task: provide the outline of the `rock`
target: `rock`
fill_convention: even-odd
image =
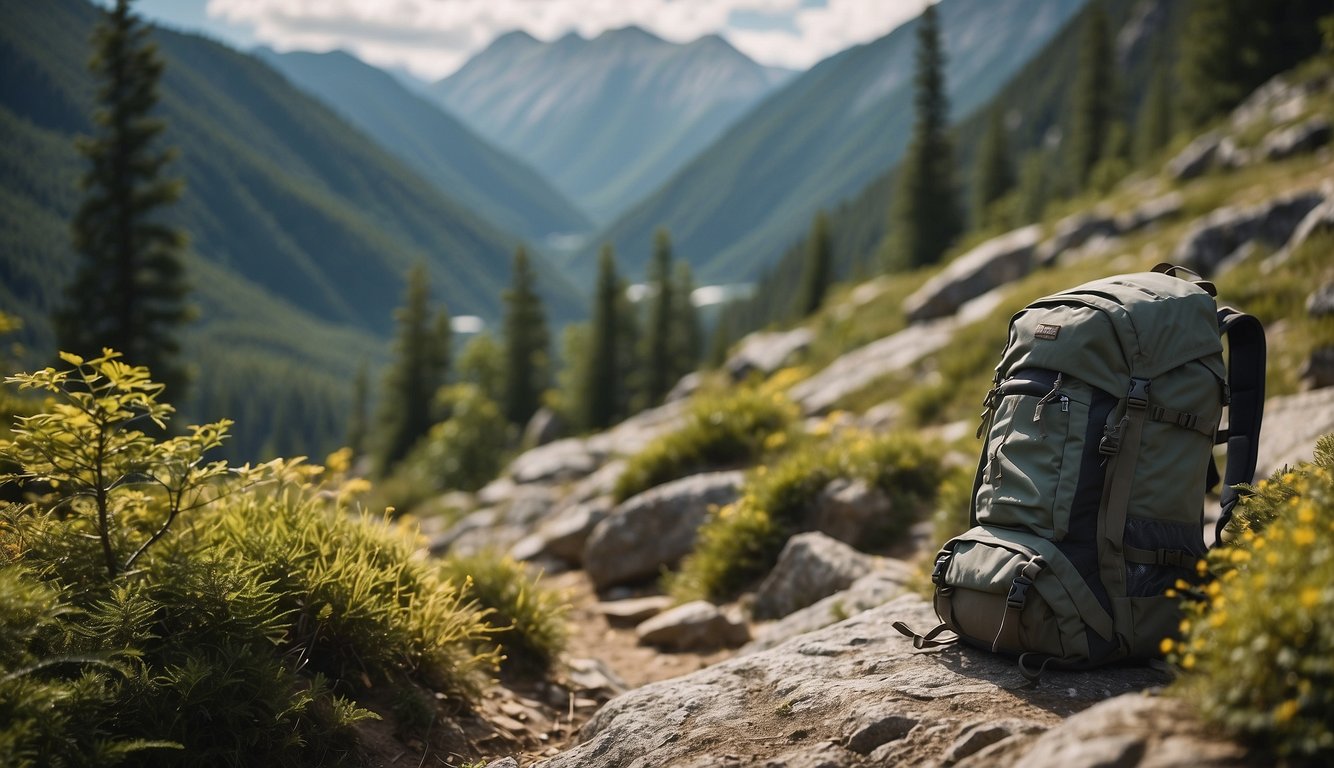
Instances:
[[[1328,282],[1315,290],[1308,298],[1305,305],[1308,315],[1313,318],[1320,318],[1334,314],[1334,282]]]
[[[1310,356],[1299,371],[1299,377],[1305,387],[1309,389],[1319,389],[1334,386],[1334,346],[1326,345],[1313,350]]]
[[[1326,200],[1311,210],[1298,225],[1282,249],[1266,260],[1263,266],[1269,271],[1280,266],[1315,233],[1328,231],[1334,228],[1334,191],[1327,186],[1322,189],[1326,196]]]
[[[665,402],[674,402],[687,399],[699,390],[703,382],[704,378],[700,372],[696,371],[685,375],[675,384],[665,397]]]
[[[754,632],[755,639],[741,649],[739,655],[752,654],[775,647],[799,635],[827,627],[862,612],[882,605],[902,595],[908,589],[914,576],[913,568],[902,561],[887,558],[879,563],[879,569],[860,578],[847,589],[826,597],[807,607],[792,613],[775,622],[760,625]]]
[[[1258,205],[1245,208],[1233,207],[1220,208],[1196,221],[1177,247],[1172,258],[1173,263],[1189,267],[1207,278],[1215,274],[1217,267],[1231,254],[1248,242],[1258,240],[1277,248],[1286,244],[1306,216],[1325,200],[1322,192],[1312,190],[1280,197]]]
[[[1041,244],[1036,253],[1037,262],[1043,266],[1049,266],[1068,251],[1079,248],[1092,240],[1109,238],[1121,234],[1115,217],[1094,211],[1074,214],[1056,223],[1053,236]]]
[[[844,543],[817,531],[792,536],[781,551],[777,563],[758,588],[751,614],[757,619],[771,619],[780,618],[850,586],[854,582],[874,569],[877,559],[858,551]]]
[[[593,473],[570,486],[563,499],[563,504],[571,506],[591,501],[600,497],[611,495],[617,483],[627,464],[624,459],[612,459],[603,465]]]
[[[661,435],[677,428],[683,421],[689,405],[687,400],[666,403],[641,412],[629,418],[607,431],[590,437],[587,442],[590,452],[604,460],[612,456],[628,456],[637,453]]]
[[[1308,86],[1304,83],[1296,85],[1289,83],[1284,76],[1280,75],[1272,78],[1254,91],[1239,105],[1233,111],[1230,117],[1231,126],[1235,129],[1244,129],[1263,120],[1268,121],[1276,118],[1281,120],[1291,118],[1293,106],[1297,106],[1299,111],[1304,105]],[[1276,112],[1283,117],[1276,116]]]
[[[522,446],[538,447],[551,443],[565,432],[566,426],[558,414],[550,408],[542,407],[537,410],[530,419],[523,432],[521,442]]]
[[[697,530],[706,518],[710,507],[721,507],[736,500],[744,483],[744,472],[732,471],[700,474],[661,485],[625,501],[595,527],[586,544],[583,556],[584,569],[597,589],[654,577],[665,567],[671,567],[692,550]]]
[[[980,244],[956,259],[904,302],[904,309],[910,321],[915,323],[951,315],[964,303],[1027,274],[1033,266],[1034,252],[1041,235],[1041,226],[1031,225],[997,237]]]
[[[591,501],[567,506],[541,522],[533,533],[519,542],[511,552],[512,556],[519,560],[557,559],[573,566],[581,565],[586,542],[593,529],[612,511],[613,503],[610,496],[603,496]]]
[[[1184,208],[1184,196],[1179,192],[1174,191],[1146,201],[1130,211],[1117,216],[1114,223],[1118,235],[1126,235],[1178,216]]]
[[[510,464],[508,475],[519,485],[538,483],[554,484],[578,479],[588,476],[598,467],[598,462],[589,450],[585,440],[578,438],[567,438],[531,449],[521,454]]]
[[[676,602],[668,595],[655,595],[646,597],[601,602],[597,604],[596,610],[607,618],[609,623],[637,625],[671,608]]]
[[[754,333],[744,338],[738,350],[724,363],[724,368],[735,381],[745,380],[754,371],[766,376],[789,364],[794,357],[808,349],[815,333],[810,328],[802,327],[789,331],[781,332]]]
[[[740,645],[750,638],[744,621],[729,616],[717,606],[702,600],[684,604],[663,612],[639,625],[636,630],[639,643],[679,651],[706,650]]]
[[[863,388],[883,376],[903,369],[941,348],[951,340],[955,324],[946,318],[909,327],[892,335],[846,353],[819,372],[794,385],[789,391],[789,396],[798,403],[806,415],[816,415],[825,413],[844,397]]]
[[[491,529],[496,524],[497,508],[489,507],[471,513],[462,518],[444,532],[430,538],[428,549],[431,554],[438,555],[450,551],[456,542],[471,532]]]
[[[1167,677],[1146,667],[1121,666],[1084,672],[1048,671],[1037,689],[1024,686],[1013,659],[962,646],[920,651],[890,626],[899,619],[915,627],[931,627],[937,622],[933,609],[917,595],[910,595],[764,652],[730,659],[684,676],[635,689],[607,703],[581,730],[581,743],[540,764],[546,768],[608,768],[612,766],[690,766],[725,765],[724,754],[745,765],[938,765],[959,737],[982,720],[1015,722],[1014,728],[1049,728],[1059,724],[1063,716],[1118,694],[1163,683]],[[896,714],[918,720],[918,726],[872,750],[869,758],[849,749],[852,736],[861,733],[859,748],[903,730],[889,719]],[[1185,732],[1190,723],[1178,702],[1174,718]]]
[[[476,506],[483,507],[493,507],[501,504],[513,494],[517,485],[511,478],[502,476],[489,483],[477,492],[475,502]]]
[[[1288,396],[1271,397],[1266,400],[1260,439],[1259,453],[1255,478],[1262,479],[1286,465],[1291,466],[1298,462],[1311,460],[1316,442],[1320,436],[1334,431],[1334,386]]]
[[[1260,145],[1260,153],[1266,160],[1273,161],[1284,159],[1295,155],[1308,153],[1328,144],[1333,132],[1329,120],[1322,116],[1317,116],[1285,128],[1276,129],[1265,136]]]
[[[627,685],[603,660],[590,658],[573,658],[566,661],[568,680],[578,691],[593,694],[606,693],[614,696],[629,690]]]
[[[1223,139],[1223,134],[1216,130],[1197,137],[1168,162],[1165,169],[1171,179],[1183,181],[1199,177],[1209,170],[1213,163]]]
[[[1006,719],[998,721],[991,720],[978,722],[966,727],[965,731],[948,747],[941,761],[941,766],[951,766],[966,758],[976,754],[998,742],[1018,734],[1039,733],[1047,729],[1028,721]]]
[[[437,553],[447,550],[459,554],[474,554],[488,550],[508,550],[528,535],[534,523],[548,515],[556,504],[559,493],[550,487],[538,485],[523,485],[514,487],[511,495],[497,506],[479,510],[467,516],[432,543],[431,551]]]
[[[895,428],[902,422],[905,408],[899,400],[891,400],[875,406],[863,413],[858,420],[859,427],[865,430],[878,433],[887,432]]]
[[[520,765],[516,759],[512,757],[504,757],[487,763],[485,768],[520,768]]]
[[[920,720],[903,713],[904,707],[900,706],[876,707],[858,714],[850,721],[844,746],[850,751],[864,755],[868,754],[885,744],[906,737]]]
[[[829,483],[818,495],[806,523],[808,529],[820,531],[837,540],[856,547],[866,547],[876,540],[891,512],[892,502],[882,490],[867,484],[864,480],[839,478]]]
[[[1189,768],[1195,766],[1223,766],[1248,764],[1245,750],[1236,743],[1207,734],[1179,700],[1134,693],[1107,700],[1074,715],[1060,725],[1035,738],[1014,764],[1032,768],[1072,768],[1076,766],[1105,766],[1109,768]]]

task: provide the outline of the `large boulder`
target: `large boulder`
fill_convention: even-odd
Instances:
[[[1299,377],[1305,387],[1309,389],[1318,389],[1330,387],[1334,387],[1334,345],[1324,345],[1314,349],[1299,371]]]
[[[533,532],[516,543],[510,553],[514,558],[522,560],[549,560],[554,559],[571,566],[581,566],[586,541],[594,529],[611,511],[613,503],[609,496],[602,496],[585,502],[567,505],[540,522]]]
[[[553,484],[571,481],[585,477],[598,468],[599,462],[589,449],[586,441],[579,438],[567,438],[531,449],[519,455],[511,464],[508,471],[509,476],[518,484],[546,483]]]
[[[1264,267],[1269,270],[1280,266],[1313,235],[1320,232],[1327,232],[1334,228],[1334,187],[1327,184],[1321,188],[1326,197],[1325,201],[1310,210],[1294,230],[1282,249],[1266,260]]]
[[[1308,315],[1313,318],[1319,318],[1334,315],[1334,281],[1324,283],[1308,297],[1305,306]]]
[[[1052,237],[1042,243],[1038,248],[1036,257],[1039,264],[1046,266],[1051,264],[1067,252],[1085,245],[1096,238],[1111,238],[1121,233],[1115,217],[1096,211],[1073,214],[1057,222]]]
[[[790,331],[757,333],[747,336],[736,351],[724,364],[724,368],[735,381],[743,380],[753,373],[768,375],[790,364],[794,358],[808,348],[814,337],[814,333],[810,328],[802,327]]]
[[[748,629],[741,619],[706,601],[694,601],[662,612],[640,624],[635,631],[640,643],[675,651],[702,651],[738,646],[750,639]]]
[[[805,521],[805,527],[823,533],[832,538],[855,547],[866,547],[875,543],[892,511],[892,502],[885,492],[861,479],[838,478],[832,481],[821,491]]]
[[[437,553],[445,551],[460,554],[472,554],[491,550],[506,551],[529,534],[535,523],[551,514],[559,500],[559,492],[547,486],[537,485],[522,485],[515,488],[510,496],[496,506],[479,510],[467,516],[431,544],[431,550]]]
[[[521,440],[521,445],[533,447],[543,446],[554,441],[565,431],[566,427],[560,415],[550,408],[542,407],[535,412],[526,425]]]
[[[777,646],[799,635],[815,631],[839,622],[864,611],[881,606],[902,595],[909,590],[916,575],[912,566],[900,560],[888,559],[882,561],[877,569],[857,580],[850,586],[773,622],[761,623],[754,631],[754,639],[740,650],[739,654],[757,653]]]
[[[614,456],[628,456],[636,454],[664,433],[677,429],[683,421],[689,407],[689,400],[678,400],[645,410],[626,419],[609,430],[589,437],[587,442],[590,452],[604,460]]]
[[[1276,129],[1265,136],[1260,145],[1260,152],[1266,160],[1274,161],[1284,159],[1295,155],[1309,153],[1329,143],[1334,131],[1329,120],[1322,116],[1317,116],[1288,127]]]
[[[752,607],[752,616],[757,619],[773,619],[780,618],[846,588],[876,567],[877,559],[817,531],[795,535],[786,542],[774,567],[758,587]]]
[[[915,323],[951,315],[963,304],[992,290],[1026,275],[1033,267],[1035,249],[1041,237],[1041,226],[1031,225],[1010,232],[982,243],[953,261],[941,272],[905,300],[904,309],[910,321]]]
[[[1167,163],[1166,170],[1170,178],[1180,181],[1196,178],[1207,172],[1212,167],[1224,137],[1220,131],[1212,131],[1198,137],[1192,141]]]
[[[1249,207],[1221,207],[1197,221],[1183,238],[1173,255],[1173,263],[1186,266],[1207,277],[1214,275],[1229,256],[1253,241],[1263,242],[1275,248],[1285,245],[1308,214],[1323,202],[1325,197],[1321,191],[1312,190],[1288,195]]]
[[[1130,211],[1118,215],[1115,219],[1116,234],[1126,235],[1178,216],[1184,208],[1184,196],[1179,192],[1173,191],[1145,201]]]
[[[692,550],[698,529],[707,517],[710,508],[720,507],[737,500],[744,482],[744,472],[730,471],[695,475],[662,485],[628,499],[597,525],[587,540],[583,555],[584,569],[597,589],[643,580],[657,576],[663,568],[673,567]]]
[[[613,766],[700,766],[719,765],[790,766],[939,765],[967,759],[1008,739],[1060,730],[1063,718],[1110,697],[1164,683],[1166,676],[1147,667],[1125,666],[1082,672],[1048,671],[1039,687],[1025,686],[1013,659],[960,645],[922,652],[890,626],[897,620],[925,629],[937,623],[933,609],[918,596],[908,596],[763,652],[734,658],[685,676],[648,685],[611,700],[581,729],[580,744],[540,764],[546,768],[609,768]],[[1218,737],[1194,724],[1185,706],[1177,703],[1170,728],[1205,757],[1200,765],[1216,765]],[[1145,723],[1140,730],[1125,730],[1148,743],[1165,726]]]

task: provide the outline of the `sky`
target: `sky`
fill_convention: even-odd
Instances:
[[[425,80],[445,77],[500,35],[520,28],[543,40],[553,40],[573,30],[586,37],[634,24],[673,42],[685,42],[716,32],[759,63],[801,70],[852,45],[876,39],[920,13],[927,0],[140,0],[134,7],[146,17],[166,26],[202,33],[244,49],[263,44],[279,50],[346,50],[379,67],[405,69]]]

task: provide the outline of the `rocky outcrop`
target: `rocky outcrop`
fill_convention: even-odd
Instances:
[[[1167,163],[1165,169],[1169,177],[1178,181],[1186,181],[1203,175],[1212,167],[1224,137],[1221,131],[1212,131],[1198,137],[1192,141]]]
[[[774,567],[757,588],[751,614],[757,619],[773,619],[780,618],[844,589],[875,568],[877,559],[817,531],[795,535],[789,539],[782,550]]]
[[[553,559],[570,566],[582,566],[584,549],[588,538],[597,525],[610,514],[614,505],[610,496],[601,496],[589,501],[568,505],[542,521],[533,532],[516,543],[510,553],[515,559],[536,561]]]
[[[1284,246],[1307,215],[1324,201],[1325,195],[1313,190],[1284,196],[1255,206],[1245,207],[1230,206],[1217,209],[1196,222],[1182,240],[1173,255],[1173,263],[1186,266],[1207,277],[1218,273],[1230,256],[1249,243],[1259,241],[1276,248]]]
[[[671,596],[661,595],[601,602],[597,606],[597,611],[605,617],[610,624],[626,625],[637,625],[673,607],[675,603]]]
[[[770,374],[791,363],[794,358],[808,348],[815,335],[810,328],[803,327],[784,332],[755,333],[745,337],[740,346],[726,362],[724,368],[734,380],[740,381],[757,372],[766,375]]]
[[[1307,389],[1320,389],[1334,386],[1334,346],[1327,345],[1315,348],[1299,371],[1299,379]]]
[[[1295,155],[1309,153],[1328,144],[1333,132],[1329,120],[1321,115],[1291,126],[1276,129],[1265,136],[1261,143],[1259,151],[1263,158],[1270,161],[1282,160]]]
[[[539,483],[553,484],[582,478],[592,473],[598,466],[598,460],[589,449],[586,441],[579,438],[566,438],[524,452],[511,463],[507,473],[519,485]]]
[[[1323,435],[1334,431],[1334,386],[1289,396],[1271,397],[1266,400],[1255,479],[1261,479],[1286,465],[1291,466],[1300,461],[1310,461],[1316,441]]]
[[[447,551],[458,554],[472,554],[487,550],[505,551],[525,537],[536,523],[550,513],[559,499],[558,491],[543,485],[519,485],[511,489],[509,494],[496,506],[480,509],[466,516],[442,534],[432,539],[429,549],[433,554],[441,554]]]
[[[772,648],[797,636],[832,625],[864,611],[883,605],[902,595],[909,589],[915,575],[912,567],[900,560],[884,559],[877,569],[855,581],[851,586],[790,614],[777,621],[759,624],[754,630],[754,639],[740,650],[739,654],[755,653]]]
[[[720,507],[736,500],[744,481],[744,472],[734,471],[694,475],[653,488],[622,503],[594,528],[586,543],[583,558],[585,570],[597,589],[651,578],[658,575],[664,567],[672,567],[692,550],[698,528],[704,522],[711,507]]]
[[[1095,765],[1094,756],[1106,754],[1108,745],[1081,732],[1063,737],[1063,718],[1111,697],[1161,684],[1165,677],[1145,667],[1118,667],[1086,672],[1048,671],[1037,688],[1026,687],[1012,659],[960,646],[921,652],[889,626],[898,619],[923,628],[935,624],[934,611],[919,597],[907,596],[818,632],[803,635],[773,649],[729,660],[686,676],[645,686],[616,698],[599,710],[580,732],[581,744],[539,764],[548,768],[673,765],[844,766],[951,764],[996,765],[977,761],[1003,744],[1021,754],[1033,753],[1040,738],[1062,743],[1090,742],[1089,751],[1065,755],[1064,766]],[[1232,755],[1214,735],[1202,733],[1179,703],[1170,707],[1172,724],[1155,723],[1140,714],[1119,719],[1111,732],[1127,740],[1135,760],[1119,764],[1136,765],[1149,748],[1170,737],[1175,755],[1192,749],[1204,758],[1198,765],[1221,765]],[[1100,721],[1071,719],[1079,728]]]
[[[1313,208],[1300,222],[1282,249],[1266,260],[1264,267],[1269,270],[1280,266],[1313,235],[1319,232],[1327,232],[1334,228],[1334,188],[1327,184],[1322,189],[1326,197],[1325,201]]]
[[[953,335],[954,323],[946,319],[911,326],[895,334],[859,348],[843,355],[821,371],[793,386],[788,393],[807,415],[816,415],[825,413],[844,397],[863,388],[881,377],[909,366],[947,344]]]
[[[1071,215],[1057,222],[1052,237],[1042,243],[1037,250],[1037,261],[1044,266],[1049,266],[1061,255],[1073,249],[1079,248],[1095,238],[1108,238],[1120,235],[1120,228],[1114,216],[1096,211]]]
[[[883,491],[859,479],[839,478],[829,483],[818,495],[805,523],[806,528],[821,532],[834,539],[856,547],[868,547],[883,529],[884,523],[892,513],[892,502]]]
[[[1041,237],[1041,226],[1030,225],[984,242],[954,260],[941,272],[905,300],[904,309],[910,321],[915,323],[952,315],[966,302],[1026,275],[1033,267],[1035,249]]]
[[[1315,290],[1307,299],[1305,306],[1308,315],[1313,318],[1319,318],[1334,315],[1334,282],[1327,282]]]
[[[663,612],[638,625],[636,632],[640,643],[677,651],[697,651],[739,646],[750,638],[744,621],[739,617],[706,601],[694,601]]]

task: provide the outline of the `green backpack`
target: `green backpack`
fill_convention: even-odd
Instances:
[[[1103,278],[1039,300],[1015,314],[977,434],[986,437],[974,485],[970,530],[946,543],[935,559],[932,577],[940,625],[923,636],[895,623],[919,648],[954,641],[935,639],[948,629],[968,644],[1018,656],[1021,673],[1034,681],[1047,666],[1086,667],[1121,659],[1158,657],[1161,640],[1178,633],[1178,600],[1163,594],[1180,579],[1198,582],[1197,563],[1205,555],[1203,497],[1220,479],[1212,457],[1215,444],[1227,443],[1219,536],[1240,496],[1235,486],[1253,481],[1264,398],[1265,340],[1258,319],[1215,304],[1213,285],[1175,276],[1184,269],[1161,264],[1151,272]],[[1225,370],[1221,336],[1228,338],[1229,364]],[[1229,428],[1218,431],[1226,405]]]

